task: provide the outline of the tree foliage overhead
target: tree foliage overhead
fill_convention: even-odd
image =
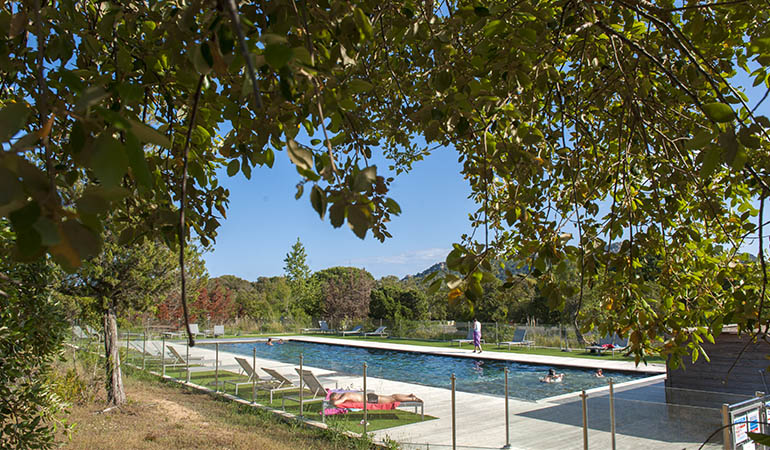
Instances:
[[[401,209],[387,194],[389,183],[370,162],[380,148],[400,173],[438,146],[454,145],[479,206],[472,222],[484,230],[484,237],[467,236],[448,257],[450,295],[477,302],[493,273],[492,256],[520,257],[541,279],[539,288],[558,308],[590,287],[605,311],[591,325],[628,335],[639,358],[652,348],[680,355],[719,333],[724,322],[738,322],[745,331],[767,323],[765,256],[759,240],[760,274],[737,253],[747,238],[760,232],[769,176],[768,132],[770,121],[756,110],[762,99],[751,99],[730,84],[737,72],[747,72],[754,84],[768,86],[770,35],[766,2],[581,1],[313,2],[296,1],[87,2],[4,2],[0,10],[0,29],[8,30],[0,49],[3,94],[0,100],[0,215],[11,218],[19,255],[30,259],[46,251],[70,268],[98,250],[102,219],[108,210],[116,213],[123,243],[158,229],[174,243],[177,204],[186,192],[187,213],[179,236],[191,228],[204,240],[214,239],[228,196],[215,177],[217,166],[250,177],[253,167],[271,164],[284,147],[300,176],[297,198],[307,189],[312,207],[336,228],[347,222],[358,237],[387,238],[386,222]],[[578,267],[579,283],[560,280],[572,264]],[[655,260],[657,279],[651,281],[641,266]],[[217,131],[228,124],[233,128],[219,141]],[[73,195],[72,185],[81,182],[87,187]],[[299,138],[302,127],[310,137],[306,142]]]
[[[766,275],[761,239],[758,252],[763,273],[757,278],[755,265],[740,257],[739,250],[749,236],[757,237],[770,175],[769,120],[755,110],[764,98],[750,99],[730,82],[738,72],[748,73],[754,84],[768,87],[767,66],[770,62],[769,11],[762,1],[704,3],[572,1],[516,2],[491,1],[482,3],[450,2],[434,12],[421,3],[383,20],[384,39],[398,39],[389,56],[397,86],[382,84],[383,109],[396,103],[409,118],[401,125],[424,135],[429,145],[455,145],[464,164],[463,171],[480,206],[474,221],[485,235],[456,246],[447,259],[448,268],[461,273],[447,278],[454,297],[465,294],[474,303],[484,294],[482,284],[496,271],[489,262],[494,254],[525,258],[524,263],[539,275],[541,292],[559,309],[569,297],[582,298],[589,287],[599,295],[604,313],[595,319],[602,331],[628,335],[638,358],[651,348],[678,355],[690,350],[696,358],[703,340],[713,340],[725,322],[738,322],[745,331],[766,323]],[[563,280],[572,260],[579,269],[579,283]],[[649,280],[643,267],[651,257],[656,263],[657,279]],[[419,156],[401,151],[395,159],[409,162]],[[387,95],[388,86],[404,93]],[[510,276],[509,287],[519,278]]]

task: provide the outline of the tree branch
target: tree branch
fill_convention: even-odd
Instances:
[[[185,263],[184,253],[186,248],[185,225],[185,207],[188,167],[188,157],[191,140],[192,131],[195,125],[195,120],[197,113],[198,104],[200,97],[205,76],[201,75],[194,95],[191,113],[183,153],[183,167],[181,184],[180,211],[178,228],[179,240],[179,254],[181,289],[181,300],[183,308],[186,329],[188,336],[188,345],[192,348],[195,344],[194,337],[192,336],[189,323],[189,314],[186,296],[186,286]]]
[[[335,176],[339,176],[337,169],[333,152],[325,122],[324,112],[322,106],[320,90],[316,77],[309,73],[303,71],[310,79],[313,85],[317,108],[328,154],[330,159],[331,169]],[[295,12],[301,21],[301,25],[304,31],[307,49],[310,55],[311,65],[315,67],[315,54],[314,47],[311,40],[303,3],[303,8],[300,13],[295,0],[291,0]]]
[[[249,52],[248,49],[238,13],[237,7],[234,0],[223,0],[226,2],[228,11],[237,35],[242,56],[245,60],[253,87],[255,96],[256,106],[259,109],[263,108],[262,107],[261,95],[254,65]]]

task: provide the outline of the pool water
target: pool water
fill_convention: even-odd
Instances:
[[[545,376],[550,366],[494,360],[433,355],[420,353],[290,341],[271,346],[260,343],[244,343],[220,344],[220,351],[251,356],[255,347],[257,357],[298,365],[301,353],[305,365],[357,376],[362,375],[362,363],[367,362],[367,376],[437,387],[447,388],[451,387],[450,377],[453,372],[456,377],[456,389],[460,391],[498,395],[504,395],[504,367],[509,368],[509,396],[531,401],[606,385],[610,376],[616,384],[642,378],[646,374],[611,371],[604,371],[605,378],[595,378],[592,370],[561,367],[554,367],[556,371],[566,373],[562,383],[542,383],[538,379]]]

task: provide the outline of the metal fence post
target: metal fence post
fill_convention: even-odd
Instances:
[[[455,408],[455,390],[456,378],[454,373],[452,373],[451,378],[451,407],[452,429],[452,446],[453,450],[456,450],[456,431]]]
[[[511,448],[510,442],[509,423],[509,400],[508,379],[509,371],[508,367],[504,367],[505,383],[505,408],[506,438],[506,442],[503,448],[507,449]]]
[[[304,416],[303,415],[303,397],[304,383],[303,360],[303,355],[304,354],[300,353],[300,383],[299,399],[300,413],[300,417]]]
[[[257,376],[256,367],[256,344],[253,348],[253,358],[252,367],[253,371],[252,378],[252,403],[256,403],[256,380]]]
[[[614,399],[614,387],[612,378],[609,378],[609,396],[610,408],[611,430],[611,446],[612,450],[616,450],[616,424],[615,420]]]
[[[583,427],[583,444],[584,450],[588,450],[588,440],[587,407],[587,395],[585,391],[586,390],[582,390],[580,396],[582,400],[582,405]]]
[[[363,390],[364,404],[363,413],[364,411],[363,418],[364,416],[363,423],[363,434],[366,435],[367,433],[367,402],[367,364],[365,361],[363,364]]]
[[[166,349],[165,342],[166,336],[164,333],[162,336],[162,350],[161,354],[162,372],[162,376],[166,377],[165,376],[165,347]]]
[[[218,392],[219,383],[218,382],[219,360],[219,343],[216,343],[215,346],[215,391]]]
[[[129,345],[130,333],[127,328],[126,335],[126,355],[125,360],[127,364],[129,360]]]
[[[723,430],[722,429],[723,437],[723,446],[724,450],[732,450],[731,442],[731,438],[729,408],[729,404],[724,403],[722,406],[721,410]]]
[[[142,370],[145,370],[146,356],[146,337],[147,339],[146,333],[146,329],[144,329],[143,332],[143,336],[142,357]]]

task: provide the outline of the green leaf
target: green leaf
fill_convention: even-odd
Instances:
[[[401,213],[401,209],[399,204],[396,201],[391,198],[386,198],[385,203],[386,207],[391,214],[398,215]]]
[[[153,181],[142,147],[132,132],[126,135],[126,143],[125,147],[126,155],[134,179],[140,189],[147,191],[151,189],[153,185]]]
[[[369,91],[373,89],[373,85],[366,81],[359,79],[354,79],[349,82],[350,91],[355,94]]]
[[[720,123],[729,122],[735,118],[735,114],[730,106],[719,102],[703,104],[703,110],[708,117],[716,122]]]
[[[300,145],[292,139],[287,139],[287,147],[290,160],[300,169],[307,171],[313,170],[313,154],[303,146]]]
[[[446,90],[451,86],[453,79],[451,72],[447,71],[440,71],[432,77],[433,86],[437,91],[442,92]]]
[[[360,192],[368,190],[375,181],[376,179],[376,166],[371,166],[362,170],[355,176],[354,185],[354,190]]]
[[[304,184],[300,183],[298,183],[296,187],[297,188],[297,192],[295,194],[295,200],[298,200],[303,195],[304,191]]]
[[[364,239],[369,228],[370,224],[368,210],[359,205],[351,205],[348,209],[348,223],[355,235],[362,239]]]
[[[233,51],[234,47],[234,39],[232,31],[230,27],[224,24],[219,28],[217,36],[220,50],[223,56],[229,55]]]
[[[460,267],[462,260],[462,252],[455,248],[447,255],[446,261],[447,267],[451,270],[456,270]]]
[[[310,198],[311,203],[313,207],[319,215],[322,220],[326,211],[327,205],[327,201],[325,192],[317,185],[314,185],[311,191]]]
[[[131,132],[142,142],[157,145],[166,148],[170,148],[171,146],[170,140],[165,135],[153,128],[138,121],[133,120],[129,120],[131,128]]]
[[[236,175],[239,171],[240,169],[240,161],[236,159],[233,159],[227,166],[227,172],[228,176],[232,177]]]
[[[208,67],[213,68],[214,62],[212,51],[210,45],[208,41],[202,43],[200,47],[202,56]]]
[[[333,203],[329,210],[330,218],[330,222],[334,228],[338,228],[344,223],[345,215],[345,205],[343,202]]]
[[[16,102],[8,105],[0,111],[0,142],[4,142],[9,140],[23,128],[26,124],[30,111],[26,104],[22,102]]]
[[[128,165],[128,159],[121,143],[105,132],[100,135],[93,144],[94,150],[90,162],[90,166],[101,183],[108,187],[118,186],[127,171]]]
[[[41,240],[40,243],[44,246],[50,246],[58,244],[61,240],[58,230],[55,224],[49,219],[41,215],[32,227],[38,232]]]
[[[89,214],[100,214],[109,210],[110,202],[97,192],[85,192],[76,202],[78,212]]]
[[[354,9],[354,18],[356,25],[358,29],[364,37],[368,40],[372,40],[374,36],[373,28],[369,19],[365,13],[359,8]]]
[[[10,213],[9,217],[15,231],[19,231],[23,229],[31,227],[33,223],[35,223],[40,216],[41,212],[39,205],[35,200],[26,204],[25,206]]]
[[[770,445],[770,435],[760,433],[748,432],[747,434],[749,438],[753,440],[755,442],[762,445]]]
[[[91,106],[95,105],[100,102],[104,99],[108,97],[109,94],[102,87],[98,86],[90,86],[84,90],[77,102],[75,106],[75,111],[81,111],[86,109]]]
[[[280,44],[267,44],[264,50],[264,54],[265,60],[273,69],[277,70],[283,67],[292,59],[293,53],[292,49],[288,45]]]
[[[23,187],[17,175],[4,167],[0,167],[0,206],[9,204],[13,201],[22,199],[24,194]]]
[[[715,145],[707,145],[701,152],[702,164],[700,170],[700,177],[705,180],[710,177],[721,162],[721,149]]]
[[[76,251],[81,260],[89,257],[96,256],[99,252],[101,243],[98,235],[88,228],[73,220],[68,220],[62,224],[62,230],[71,247]]]
[[[24,259],[31,259],[38,255],[42,249],[41,247],[42,241],[40,234],[32,227],[28,227],[16,232],[16,246],[19,252],[19,255]]]
[[[481,17],[485,17],[490,15],[490,13],[489,9],[483,6],[478,6],[474,7],[474,12],[477,16]]]

